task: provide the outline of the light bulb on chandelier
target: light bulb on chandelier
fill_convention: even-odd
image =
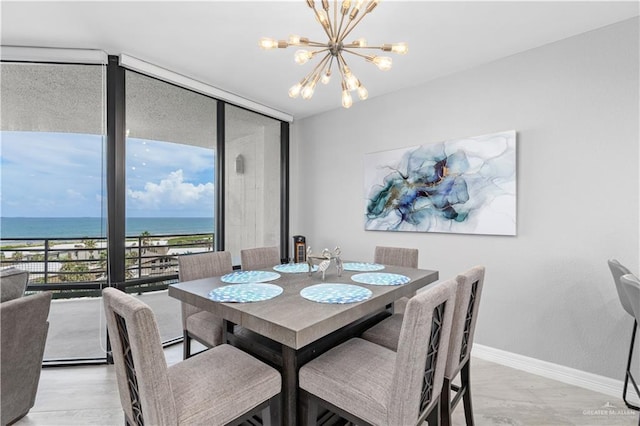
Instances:
[[[305,48],[296,51],[294,57],[296,63],[303,65],[311,61],[317,56],[322,57],[315,66],[304,78],[289,89],[288,93],[291,98],[301,97],[306,100],[312,98],[318,80],[327,85],[330,81],[334,62],[340,74],[343,107],[348,108],[352,106],[353,101],[350,91],[357,91],[359,99],[364,100],[368,98],[368,91],[351,71],[347,65],[344,57],[345,53],[360,57],[376,66],[383,71],[391,70],[393,60],[387,56],[367,55],[357,52],[358,49],[372,49],[403,55],[408,52],[408,44],[404,43],[383,44],[379,46],[369,46],[365,38],[359,38],[349,44],[344,41],[367,14],[371,13],[377,6],[380,0],[358,0],[354,2],[350,0],[333,0],[333,11],[329,0],[320,0],[317,8],[315,0],[305,0],[307,4],[312,10],[317,21],[322,27],[328,39],[326,42],[317,42],[298,35],[290,35],[288,40],[280,40],[264,37],[260,39],[259,46],[266,50],[270,50],[292,46],[304,46]]]

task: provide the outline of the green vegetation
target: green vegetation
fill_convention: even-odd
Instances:
[[[168,240],[168,245],[171,246],[192,245],[199,244],[213,244],[213,234],[203,234],[201,235],[196,235],[180,237],[172,238]]]

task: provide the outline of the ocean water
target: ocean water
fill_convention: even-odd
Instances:
[[[17,238],[30,238],[34,239],[51,238],[93,238],[106,237],[107,233],[106,221],[101,218],[91,217],[63,218],[35,218],[13,217],[0,217],[0,238],[4,239]],[[214,218],[178,218],[165,217],[161,218],[127,218],[126,225],[126,237],[138,236],[145,231],[152,235],[167,235],[209,233],[214,233]]]

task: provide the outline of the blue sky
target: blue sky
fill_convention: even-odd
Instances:
[[[4,217],[99,217],[106,208],[106,181],[102,175],[105,152],[102,136],[92,135],[34,132],[2,132],[0,142],[0,215]],[[214,195],[214,150],[187,145],[129,138],[127,142],[127,196],[126,201],[127,217],[209,217],[213,215]]]

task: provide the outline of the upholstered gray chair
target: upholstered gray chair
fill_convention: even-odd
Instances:
[[[433,286],[420,292],[409,301],[402,326],[397,352],[365,340],[354,338],[332,349],[306,364],[299,370],[299,382],[302,397],[306,400],[308,408],[307,424],[316,424],[319,404],[355,424],[404,426],[421,424],[426,418],[431,426],[439,423],[439,406],[455,304],[456,280],[449,280]]]
[[[238,349],[226,344],[220,345],[172,366],[167,366],[155,317],[149,306],[132,296],[113,288],[106,288],[102,293],[121,403],[127,425],[163,425],[196,424],[216,425],[237,424],[262,411],[264,424],[279,424],[279,396],[281,388],[281,376],[276,370]]]
[[[441,416],[443,425],[451,425],[451,413],[461,399],[463,400],[466,424],[470,426],[474,424],[470,385],[470,357],[478,311],[484,281],[485,267],[477,266],[457,276],[456,280],[459,284],[457,289],[455,310],[450,342],[449,352],[441,395]],[[397,350],[404,315],[394,314],[363,333],[362,338],[393,350]],[[453,385],[452,381],[459,373],[461,386]],[[451,400],[451,389],[456,392],[455,397]]]
[[[376,246],[374,254],[374,262],[377,263],[387,265],[414,268],[418,268],[418,261],[419,253],[418,249],[410,248],[389,247],[381,246]],[[394,302],[394,313],[400,313],[404,312],[407,303],[409,299],[408,297],[403,297]]]
[[[0,271],[0,302],[3,302],[18,298],[23,296],[28,282],[29,272],[12,267]]]
[[[640,322],[640,280],[635,275],[631,274],[624,274],[620,280],[625,292],[628,296],[628,300],[634,314],[634,318],[635,318],[637,322]]]
[[[191,357],[191,340],[194,339],[209,348],[223,343],[223,319],[211,313],[200,309],[192,305],[182,302],[181,305],[184,342],[183,343],[183,359]],[[233,271],[232,261],[230,252],[221,251],[178,256],[179,272],[179,280],[182,282],[223,275]]]
[[[632,329],[631,338],[623,388],[623,400],[628,408],[640,411],[640,407],[629,402],[627,398],[629,381],[640,397],[640,391],[631,371],[631,367],[636,334],[638,326],[638,320],[637,320],[630,300],[621,281],[621,277],[632,273],[627,268],[614,259],[608,260],[608,265],[612,274],[620,302],[623,308],[634,320]]]
[[[0,398],[1,402],[0,415],[2,425],[10,424],[25,416],[34,405],[40,376],[47,334],[49,325],[47,321],[52,295],[49,291],[17,298],[12,300],[0,303],[0,329],[1,338],[0,355],[1,381]]]
[[[281,263],[280,250],[278,247],[261,247],[257,248],[245,249],[241,250],[241,265],[243,270],[258,270],[275,266]]]

